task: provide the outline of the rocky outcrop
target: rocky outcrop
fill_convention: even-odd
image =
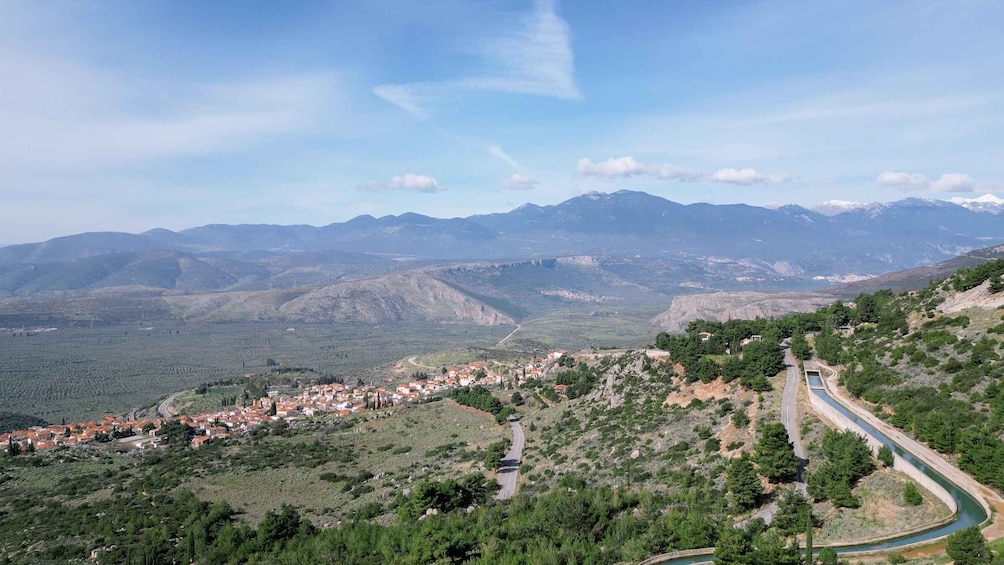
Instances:
[[[723,292],[687,295],[674,297],[668,310],[653,318],[652,325],[671,333],[683,332],[688,323],[697,319],[716,320],[722,322],[732,319],[748,319],[777,317],[796,312],[810,312],[835,301],[837,297],[824,293],[772,292],[746,292]]]
[[[419,274],[401,274],[346,282],[324,287],[305,294],[282,305],[279,310],[284,319],[308,322],[337,321],[357,321],[375,323],[402,321],[460,322],[490,325],[516,324],[511,317],[475,299],[431,276]]]

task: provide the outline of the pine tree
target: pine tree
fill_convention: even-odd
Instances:
[[[987,546],[986,541],[978,526],[974,525],[949,535],[947,539],[946,552],[954,561],[956,565],[973,565],[988,564],[993,561],[993,555]]]
[[[781,482],[790,478],[797,472],[799,461],[794,452],[793,444],[788,441],[788,435],[783,425],[779,423],[764,424],[760,438],[755,448],[755,460],[759,467],[759,472],[773,483]]]
[[[808,565],[813,565],[813,525],[811,515],[806,519],[806,542],[805,563]]]
[[[796,359],[804,360],[810,357],[812,350],[806,339],[804,334],[800,331],[796,331],[791,337],[790,347],[792,353]]]
[[[882,445],[879,449],[877,453],[877,458],[882,462],[885,467],[892,467],[894,463],[894,456],[893,452],[890,447],[886,445]]]
[[[748,454],[744,453],[741,457],[733,460],[729,467],[727,474],[726,488],[731,495],[733,504],[741,510],[748,510],[758,506],[764,495],[764,491],[759,479]]]

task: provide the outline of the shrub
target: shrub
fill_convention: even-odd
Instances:
[[[912,506],[920,506],[923,502],[923,498],[917,486],[911,481],[904,484],[903,493],[904,502]]]

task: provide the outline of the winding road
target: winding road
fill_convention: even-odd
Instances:
[[[164,418],[172,418],[174,415],[171,410],[171,405],[177,398],[179,396],[188,391],[180,391],[171,395],[159,404],[158,409],[158,414]]]
[[[797,401],[798,385],[801,380],[801,376],[797,361],[789,348],[785,348],[786,379],[782,394],[781,405],[781,418],[789,439],[793,446],[795,455],[799,460],[799,467],[794,485],[796,490],[804,495],[807,495],[807,487],[805,482],[801,480],[803,472],[807,464],[807,460],[800,436],[800,432],[797,422]],[[768,524],[772,523],[778,508],[777,502],[774,500],[738,525],[742,526],[758,517]]]
[[[502,461],[501,465],[498,470],[497,480],[501,488],[496,497],[497,500],[505,500],[513,497],[516,493],[519,469],[521,461],[522,452],[525,442],[525,436],[523,430],[519,421],[511,421],[513,436],[513,440],[510,449]]]
[[[781,416],[782,422],[788,434],[789,440],[793,445],[795,455],[800,462],[795,484],[797,489],[804,495],[806,491],[806,485],[802,480],[802,475],[808,461],[801,441],[797,418],[797,400],[798,386],[802,379],[797,360],[789,348],[785,348],[786,380],[782,395],[781,408]]]
[[[413,356],[408,358],[408,362],[412,365],[420,368],[436,370],[439,367],[434,367],[421,364],[417,362],[418,356]]]
[[[836,384],[836,371],[824,366],[832,375],[827,379],[821,378],[818,371],[808,373],[807,378],[813,391],[827,403],[851,419],[867,433],[892,448],[894,452],[948,491],[955,501],[958,511],[954,519],[949,522],[903,535],[837,548],[841,556],[858,555],[911,547],[941,539],[953,532],[973,524],[986,525],[985,521],[991,512],[991,504],[995,509],[1004,508],[1004,502],[998,494],[984,487],[926,447],[896,430],[853,401]],[[642,565],[664,564],[687,565],[711,562],[713,547],[654,556],[642,561]],[[992,524],[989,529],[997,528],[996,524]]]

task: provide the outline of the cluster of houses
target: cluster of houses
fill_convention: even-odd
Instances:
[[[294,421],[302,417],[327,415],[346,416],[359,411],[422,400],[432,395],[441,394],[455,387],[502,384],[506,380],[518,382],[542,378],[566,353],[561,351],[521,364],[505,367],[493,375],[485,362],[478,361],[395,386],[347,385],[336,383],[311,386],[294,395],[287,395],[275,390],[246,406],[234,406],[217,411],[171,418],[197,430],[192,444],[197,447],[213,439],[248,432],[267,422],[278,420]],[[131,448],[159,447],[161,443],[158,433],[168,419],[162,417],[129,421],[125,417],[109,415],[97,421],[29,428],[0,435],[0,446],[17,445],[23,451],[47,449],[62,445],[66,446],[115,440]]]

